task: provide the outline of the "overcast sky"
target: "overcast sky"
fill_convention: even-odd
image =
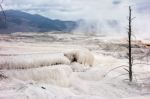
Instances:
[[[136,21],[134,21],[135,31],[134,29],[135,32],[140,34],[143,33],[148,34],[150,37],[150,30],[149,26],[150,20],[150,0],[4,0],[3,5],[4,9],[12,9],[25,11],[34,14],[40,14],[44,16],[48,17],[52,19],[71,20],[76,20],[83,19],[93,23],[96,24],[98,32],[102,30],[105,31],[123,32],[121,31],[123,30],[126,32],[125,30],[127,25],[128,7],[130,5],[132,5],[133,11],[133,15],[136,16]],[[114,29],[114,27],[108,27],[108,22],[109,20],[111,25],[116,24],[119,22],[118,24],[119,24],[117,28]],[[98,21],[101,24],[97,24]],[[111,21],[112,20],[117,20],[115,21]]]
[[[83,19],[81,18],[90,19],[101,19],[105,17],[107,19],[114,17],[114,18],[119,15],[121,17],[127,15],[127,13],[129,2],[135,7],[136,7],[136,11],[139,11],[139,13],[149,13],[150,9],[150,0],[4,0],[4,4],[3,2],[4,9],[14,9],[26,11],[32,13],[37,13],[46,16],[50,18],[59,19],[70,20]]]

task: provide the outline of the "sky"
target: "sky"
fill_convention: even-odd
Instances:
[[[4,0],[3,7],[4,5],[4,9],[13,9],[22,10],[31,13],[37,13],[46,16],[50,18],[68,20],[75,20],[83,18],[88,19],[98,19],[102,17],[102,16],[109,19],[111,16],[111,18],[116,16],[116,14],[120,16],[125,16],[127,15],[126,11],[128,10],[127,8],[129,4],[134,5],[132,6],[136,7],[136,11],[140,13],[149,13],[150,9],[150,1],[148,0]],[[121,14],[121,15],[118,14],[122,13]]]
[[[134,24],[136,24],[136,32],[140,33],[141,32],[144,30],[144,32],[150,32],[149,25],[150,21],[149,16],[150,18],[150,0],[4,0],[3,5],[4,9],[10,9],[21,10],[29,13],[36,14],[40,14],[44,16],[48,17],[52,19],[71,20],[78,20],[83,19],[87,21],[83,23],[97,24],[96,25],[96,29],[98,32],[102,32],[109,31],[115,32],[117,31],[122,32],[123,29],[126,28],[128,12],[128,6],[131,5],[133,10],[133,15],[136,16],[136,20]],[[113,29],[113,27],[110,28],[110,24],[111,26],[114,24],[115,24],[117,28]],[[144,29],[138,29],[143,26],[144,24]],[[86,28],[86,24],[84,27],[79,27],[82,28]],[[109,28],[108,26],[109,24]]]

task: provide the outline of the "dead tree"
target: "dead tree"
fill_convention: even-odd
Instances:
[[[3,17],[2,18],[1,20],[1,18],[0,16],[1,21],[2,19],[5,19],[4,20],[6,26],[6,16],[5,11],[4,11],[2,6],[3,0],[1,0],[0,4],[0,8],[2,12],[2,14],[5,16]]]
[[[129,44],[128,49],[128,54],[129,58],[128,56],[129,60],[129,72],[128,70],[129,74],[129,78],[130,82],[132,82],[133,76],[132,67],[133,63],[132,50],[131,42],[132,30],[132,10],[130,5],[129,7],[129,20],[128,18],[129,22],[128,33],[128,46]]]
[[[1,9],[4,16],[5,26],[6,24],[6,15],[4,11],[2,6],[3,0],[1,0],[0,5],[0,9]],[[8,78],[1,72],[0,73],[0,80],[6,78],[4,79]],[[0,20],[4,19],[0,17]]]

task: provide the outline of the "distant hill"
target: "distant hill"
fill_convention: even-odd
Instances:
[[[75,28],[76,28],[77,24],[76,22],[72,21],[65,21],[57,20],[53,20],[37,14],[31,14],[24,12],[16,10],[7,10],[5,11],[7,18],[7,23],[5,24],[2,12],[0,12],[0,33],[5,33],[22,32],[43,32],[56,31],[69,32]]]

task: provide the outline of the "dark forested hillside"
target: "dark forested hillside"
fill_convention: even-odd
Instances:
[[[69,32],[74,29],[77,25],[76,22],[70,21],[53,20],[37,14],[31,14],[24,12],[23,12],[16,10],[7,10],[5,11],[7,18],[7,22],[5,25],[5,20],[4,22],[3,18],[4,17],[1,11],[0,14],[0,33],[5,33],[22,32],[43,32],[56,31]]]

